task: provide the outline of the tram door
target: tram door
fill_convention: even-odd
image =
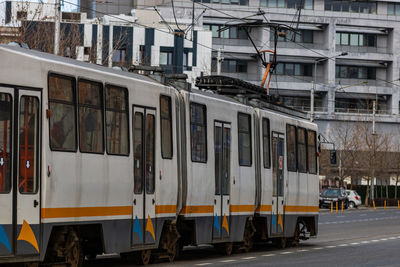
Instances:
[[[214,210],[213,239],[220,239],[229,238],[230,232],[230,162],[231,140],[231,131],[230,124],[219,122],[215,122],[214,127],[214,142],[215,164],[215,187]]]
[[[155,142],[156,110],[152,108],[133,106],[133,134],[134,164],[133,168],[134,172],[133,219],[132,245],[149,244],[155,243],[156,236],[155,205]]]
[[[26,255],[33,256],[39,254],[40,236],[40,154],[40,127],[41,93],[37,91],[20,90],[12,88],[0,88],[0,208],[1,212],[0,221],[0,256],[15,255]]]
[[[284,228],[284,135],[280,133],[273,132],[272,141],[272,153],[273,173],[272,177],[273,187],[272,209],[271,230],[271,235],[282,235]]]

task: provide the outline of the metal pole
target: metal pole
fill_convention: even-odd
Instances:
[[[376,143],[375,136],[376,138],[375,123],[376,106],[376,102],[374,100],[373,103],[373,115],[372,128],[373,146],[372,165],[371,186],[370,190],[371,198],[371,202],[375,201],[374,200],[374,191],[375,165],[375,154],[376,146],[375,141]]]
[[[221,55],[221,48],[218,49],[217,60],[217,75],[221,75],[221,64],[223,60],[223,57]]]
[[[60,37],[60,13],[61,11],[60,0],[55,0],[55,19],[54,24],[55,22],[54,45],[54,53],[55,55],[59,55]]]
[[[313,86],[311,90],[310,105],[310,121],[313,121],[314,117],[314,96],[316,88],[316,84],[317,70],[317,65],[318,61],[316,60],[314,63],[314,71]]]

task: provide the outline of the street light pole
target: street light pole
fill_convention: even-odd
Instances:
[[[374,189],[375,167],[376,141],[375,119],[376,111],[376,101],[373,101],[373,114],[372,129],[373,147],[372,163],[371,188],[370,186],[371,193],[370,191],[371,197],[371,203],[373,203],[374,199],[374,193],[375,193]]]
[[[310,121],[313,121],[314,119],[314,102],[316,87],[317,79],[316,81],[317,75],[317,64],[320,62],[331,59],[341,56],[345,56],[349,54],[346,52],[342,52],[342,53],[331,57],[316,59],[314,62],[314,70],[313,81],[313,85],[311,89],[310,104]]]
[[[59,55],[60,36],[60,10],[61,12],[60,0],[55,0],[55,22],[54,20],[55,25],[54,30],[55,30],[54,35],[54,53],[55,55]]]

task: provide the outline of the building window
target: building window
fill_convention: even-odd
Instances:
[[[308,172],[307,171],[307,155],[306,136],[306,130],[303,128],[297,128],[297,136],[296,134],[297,142],[297,151],[298,167],[298,171],[304,173]]]
[[[312,75],[312,64],[308,63],[278,63],[275,70],[275,74],[278,75],[299,76],[307,76],[311,77]]]
[[[79,117],[80,147],[80,152],[103,153],[104,149],[103,140],[103,97],[102,84],[100,83],[79,80],[78,85]]]
[[[325,11],[346,12],[361,13],[372,14],[376,14],[377,10],[377,5],[376,1],[361,1],[351,0],[347,1],[335,0],[325,0]]]
[[[173,154],[172,153],[172,117],[171,98],[168,96],[160,96],[160,110],[161,132],[161,147],[162,157],[164,158],[171,159]]]
[[[263,149],[263,162],[264,168],[270,168],[270,127],[270,123],[269,119],[265,118],[263,118],[262,123]]]
[[[336,78],[355,79],[368,79],[375,80],[376,78],[376,68],[374,67],[365,67],[355,66],[337,65],[336,68]]]
[[[173,52],[160,52],[159,61],[159,65],[167,66],[172,65],[173,57]]]
[[[287,148],[287,167],[288,171],[296,172],[297,170],[297,162],[296,143],[296,127],[292,125],[287,125],[286,128]]]
[[[191,141],[191,152],[192,150],[191,156],[193,162],[200,162],[207,163],[207,152],[206,125],[207,121],[206,114],[206,107],[207,106],[195,103],[190,103],[190,119]]]
[[[247,61],[243,60],[228,59],[224,59],[221,64],[221,71],[225,73],[246,73],[247,71]],[[218,71],[216,70],[217,66],[217,60],[215,59],[213,59],[212,66],[212,71],[214,72]]]
[[[206,30],[208,30],[212,31],[212,36],[213,38],[234,39],[248,39],[247,34],[244,28],[235,26],[218,25],[210,24],[204,24],[203,27]]]
[[[281,30],[279,33],[278,38],[278,42],[286,42],[307,43],[313,43],[313,31],[311,30],[299,30],[296,34],[292,31],[288,30]],[[270,40],[274,42],[275,38],[274,29],[272,28],[271,27]]]
[[[400,3],[387,3],[387,14],[390,15],[398,15],[396,16],[400,15]]]
[[[107,153],[115,155],[129,155],[128,124],[128,107],[127,103],[128,99],[128,94],[126,89],[114,86],[108,85],[106,87],[106,125]]]
[[[112,59],[113,65],[119,66],[123,66],[126,62],[127,54],[127,52],[126,48],[118,48],[120,49],[115,49],[113,52]]]
[[[242,166],[251,166],[252,162],[252,153],[251,149],[252,144],[251,139],[251,118],[249,114],[239,113],[238,116],[238,126],[239,148],[239,165]]]
[[[71,151],[76,151],[76,129],[75,106],[75,79],[58,75],[50,74],[49,77],[49,108],[51,113],[49,121],[50,125],[50,147],[52,150]]]
[[[311,130],[308,130],[307,132],[307,136],[308,154],[307,152],[308,160],[308,170],[310,174],[316,174],[317,172],[317,164],[316,137],[316,132]]]
[[[278,8],[302,8],[308,10],[312,10],[314,6],[314,1],[312,0],[260,0],[260,5],[261,7]]]
[[[355,33],[337,32],[336,35],[336,44],[339,45],[343,45],[348,46],[348,45],[352,46],[369,47],[376,47],[377,41],[377,35],[375,34]]]
[[[210,3],[215,4],[222,4],[239,5],[248,5],[249,0],[194,0],[194,2]]]

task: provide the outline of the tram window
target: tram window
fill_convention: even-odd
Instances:
[[[155,190],[155,119],[154,115],[150,114],[147,114],[145,124],[146,122],[146,138],[145,142],[146,152],[145,156],[146,164],[145,169],[146,167],[145,173],[146,171],[146,194],[153,194]]]
[[[296,152],[296,127],[291,125],[287,125],[286,127],[287,135],[287,165],[288,171],[292,171],[293,172],[297,171]]]
[[[207,162],[207,154],[206,131],[206,120],[207,122],[206,113],[206,107],[207,106],[195,103],[190,103],[190,116],[191,138],[191,152],[192,150],[191,157],[193,162],[203,162],[203,163]]]
[[[80,148],[81,152],[102,153],[104,152],[103,129],[103,118],[102,84],[88,81],[80,80],[78,83],[79,116]]]
[[[265,118],[264,117],[262,121],[263,141],[263,160],[264,168],[269,168],[271,167],[270,162],[270,123],[269,119]]]
[[[128,110],[127,101],[128,97],[127,90],[124,88],[108,85],[106,87],[106,127],[107,153],[114,155],[129,155],[128,124]]]
[[[141,194],[143,189],[142,179],[143,167],[143,113],[139,112],[136,112],[134,118],[134,193],[137,194]]]
[[[168,96],[160,96],[160,107],[161,113],[160,111],[161,125],[161,145],[162,157],[165,159],[171,159],[173,155],[172,150],[172,117],[171,98]]]
[[[238,126],[239,148],[239,165],[242,166],[251,166],[252,162],[251,147],[251,119],[249,114],[239,113],[238,116]]]
[[[20,100],[19,123],[19,178],[18,185],[20,193],[35,193],[38,186],[38,176],[39,136],[39,101],[36,97],[28,96],[22,96]]]
[[[308,167],[309,173],[314,174],[318,173],[317,172],[317,159],[316,154],[317,156],[316,149],[316,132],[311,130],[309,130],[307,131],[308,141]]]
[[[74,93],[75,91],[75,80],[76,79],[53,74],[49,74],[49,108],[51,112],[49,121],[50,125],[50,147],[52,150],[67,151],[76,151],[76,134],[75,99]]]
[[[306,132],[304,128],[297,128],[297,136],[296,134],[297,140],[297,154],[298,170],[299,172],[306,173],[307,171],[307,155],[306,136]]]
[[[11,123],[12,111],[12,98],[10,94],[0,93],[0,193],[6,193],[10,192],[11,188],[11,165],[12,155],[11,151],[12,146],[11,137],[11,131],[12,127]]]

